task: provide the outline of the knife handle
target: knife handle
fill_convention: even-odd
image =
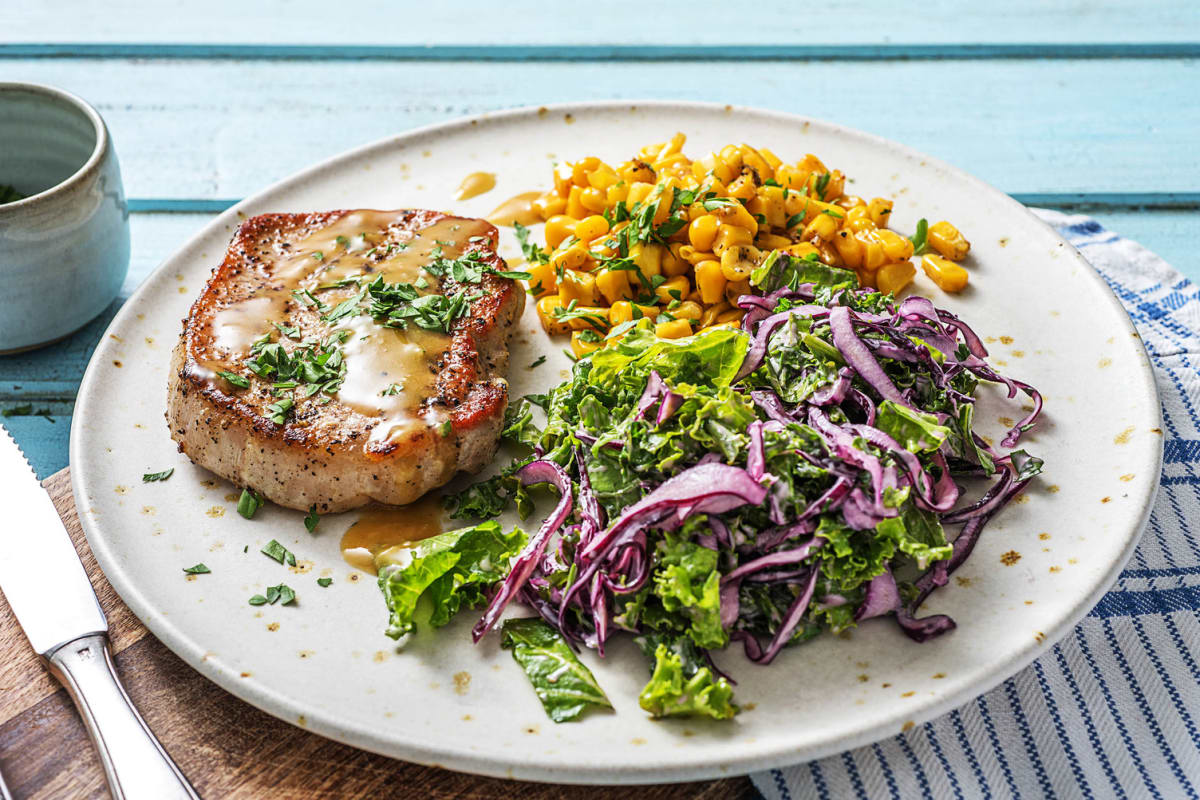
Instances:
[[[57,647],[45,656],[50,670],[66,688],[77,708],[100,757],[114,800],[200,800],[198,795],[156,739],[128,697],[115,671],[106,634],[94,632]]]

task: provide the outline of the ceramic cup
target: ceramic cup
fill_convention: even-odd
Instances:
[[[99,315],[117,295],[128,269],[130,248],[128,216],[117,158],[104,121],[93,107],[72,94],[47,86],[25,83],[0,82],[0,282],[0,354],[30,349],[62,339]],[[24,198],[6,203],[7,187]]]

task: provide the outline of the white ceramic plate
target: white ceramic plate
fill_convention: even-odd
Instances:
[[[107,577],[137,616],[178,655],[222,688],[282,719],[355,746],[407,760],[493,775],[561,782],[642,782],[699,779],[803,761],[896,734],[981,694],[1041,654],[1093,605],[1119,573],[1150,510],[1160,467],[1159,406],[1147,358],[1128,318],[1101,279],[1066,242],[1010,198],[946,164],[870,135],[791,115],[706,104],[587,104],[503,112],[418,130],[345,154],[283,181],[221,215],[155,272],[118,314],[91,361],[80,390],[71,442],[74,491],[87,537]],[[733,648],[719,662],[740,681],[735,694],[746,710],[732,722],[652,721],[637,707],[636,696],[649,674],[630,642],[615,645],[606,661],[584,654],[617,709],[558,726],[547,720],[522,672],[492,636],[476,647],[469,642],[470,612],[442,631],[420,634],[401,652],[383,634],[386,612],[373,580],[342,563],[337,542],[355,515],[324,518],[316,536],[305,532],[301,514],[268,506],[251,522],[235,514],[237,489],[194,467],[175,450],[163,420],[169,354],[182,320],[241,219],[255,213],[357,207],[426,207],[482,215],[509,195],[548,184],[552,162],[594,154],[614,163],[680,130],[689,135],[686,151],[696,157],[731,141],[767,146],[789,161],[811,152],[851,176],[850,193],[895,197],[894,226],[908,232],[920,217],[953,220],[972,240],[970,290],[946,297],[920,276],[916,288],[965,317],[989,343],[994,364],[1044,391],[1049,411],[1023,445],[1048,463],[1044,479],[994,521],[956,580],[930,600],[927,611],[952,613],[958,630],[922,646],[905,639],[890,620],[874,620],[842,638],[829,636],[787,651],[770,668],[755,667]],[[528,312],[513,350],[512,393],[542,390],[565,374],[564,341],[549,341]],[[478,169],[497,173],[497,189],[465,203],[451,200],[462,177]],[[283,580],[299,591],[297,605],[253,608],[246,599]],[[293,574],[257,552],[274,537],[296,552],[303,574]],[[1021,416],[990,390],[981,415],[984,434],[1002,431],[998,416]],[[176,468],[169,482],[142,484],[142,472]],[[188,580],[180,570],[201,560],[213,573]],[[508,230],[502,251],[512,259],[519,253]],[[533,371],[526,367],[543,352],[550,361]]]

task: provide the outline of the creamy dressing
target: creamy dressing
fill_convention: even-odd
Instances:
[[[495,188],[496,182],[496,177],[494,173],[484,172],[475,172],[466,176],[460,184],[456,198],[458,200],[466,200],[488,192]]]
[[[251,268],[261,280],[245,297],[222,308],[214,315],[212,328],[214,360],[198,368],[206,379],[215,381],[219,370],[240,372],[255,342],[267,334],[290,349],[306,337],[323,341],[340,329],[351,333],[340,346],[346,363],[345,379],[334,398],[367,418],[379,418],[367,443],[385,441],[413,429],[436,425],[442,418],[419,412],[423,401],[435,394],[435,364],[450,345],[451,336],[410,324],[407,330],[387,328],[375,322],[364,310],[329,323],[320,318],[344,300],[354,297],[379,275],[387,283],[410,283],[422,295],[441,292],[439,279],[424,269],[439,254],[451,260],[464,253],[472,237],[485,236],[489,228],[486,222],[447,218],[418,231],[390,228],[402,219],[402,212],[355,211],[283,249],[259,251]],[[298,328],[295,338],[283,337],[273,323]],[[320,307],[295,295],[306,291],[324,306]],[[359,285],[331,286],[346,278],[360,278]],[[297,405],[321,399],[302,400],[297,393]]]
[[[377,574],[377,560],[395,559],[397,549],[403,549],[415,543],[443,532],[443,510],[439,497],[428,495],[415,503],[401,507],[372,507],[363,510],[359,518],[343,535],[340,545],[343,559],[354,567],[373,574]]]
[[[512,226],[516,223],[527,226],[532,225],[541,221],[540,215],[533,209],[532,204],[543,192],[531,191],[516,195],[498,206],[488,215],[487,220],[496,226]]]

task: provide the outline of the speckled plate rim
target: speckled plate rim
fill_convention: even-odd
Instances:
[[[808,761],[884,739],[899,730],[899,718],[889,718],[799,749],[785,739],[762,743],[752,751],[720,763],[669,753],[660,765],[636,767],[573,763],[525,752],[510,760],[476,754],[465,748],[452,752],[411,739],[403,744],[345,724],[335,715],[317,712],[283,692],[242,680],[231,670],[204,658],[205,649],[154,607],[140,589],[137,576],[129,573],[112,552],[96,518],[80,513],[83,530],[103,572],[124,602],[158,639],[193,668],[236,697],[290,724],[304,716],[307,730],[362,749],[413,762],[492,776],[548,782],[622,784],[689,781],[720,777]],[[411,141],[473,128],[477,135],[485,135],[489,124],[554,113],[574,115],[628,109],[670,115],[670,111],[752,115],[799,128],[809,126],[852,139],[901,159],[923,161],[923,168],[943,172],[1018,215],[1061,244],[1067,256],[1083,267],[1080,274],[1093,283],[1126,333],[1138,337],[1131,320],[1098,272],[1056,231],[1008,195],[948,163],[882,137],[798,114],[713,103],[648,100],[579,102],[508,109],[425,126],[342,153],[292,175],[247,198],[221,213],[165,260],[120,309],[108,329],[117,329],[138,311],[154,279],[195,247],[215,227],[231,224],[269,195],[295,188],[326,171],[345,167]],[[919,701],[900,716],[919,725],[951,710],[990,690],[1047,651],[1096,605],[1121,573],[1147,524],[1157,491],[1162,467],[1162,440],[1159,436],[1155,453],[1140,452],[1138,460],[1153,470],[1154,478],[1131,503],[1137,507],[1136,523],[1127,529],[1123,548],[1098,580],[1038,639],[1006,653],[968,688]],[[73,491],[78,507],[100,477],[80,468],[87,426],[79,423],[104,411],[99,377],[102,346],[93,356],[81,382],[70,440]],[[1161,406],[1149,359],[1139,360],[1142,382],[1134,389],[1150,393],[1149,417],[1139,422],[1149,428],[1161,427]]]

